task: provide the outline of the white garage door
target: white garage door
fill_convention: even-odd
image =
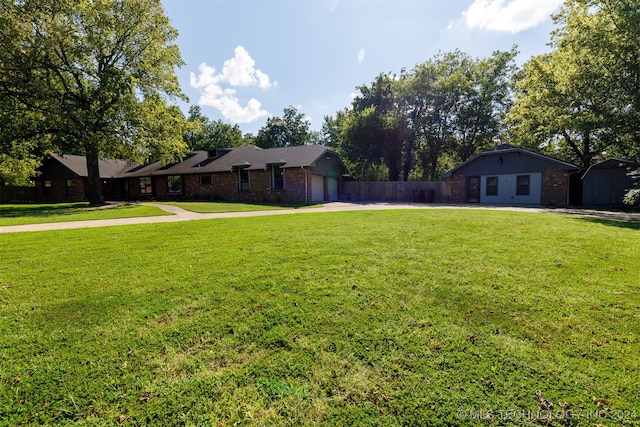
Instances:
[[[312,202],[320,202],[324,201],[324,177],[317,175],[312,175]]]

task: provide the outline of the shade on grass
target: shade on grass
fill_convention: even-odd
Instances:
[[[640,330],[640,231],[636,224],[544,214],[458,210],[415,210],[312,214],[0,235],[0,412],[9,425],[42,424],[207,425],[506,425],[519,416],[518,425],[640,425],[640,345],[637,337]],[[572,413],[572,421],[560,417]]]
[[[299,205],[285,205],[261,204],[227,202],[160,202],[162,203],[177,206],[186,210],[199,213],[214,213],[237,212],[246,212],[272,210],[278,210],[296,208],[320,206],[318,205],[301,206]]]
[[[98,220],[124,218],[171,215],[157,207],[134,204],[128,204],[95,208],[86,203],[80,203],[39,204],[23,205],[0,205],[0,226],[6,226],[63,222],[72,221]]]

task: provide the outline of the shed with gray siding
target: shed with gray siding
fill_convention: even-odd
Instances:
[[[593,165],[588,169],[582,177],[583,185],[583,205],[597,207],[610,207],[614,208],[623,206],[623,199],[626,191],[632,187],[633,183],[628,174],[631,170],[635,169],[635,165],[632,161],[617,159],[609,159]]]

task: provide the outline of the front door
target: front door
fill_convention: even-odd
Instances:
[[[467,186],[467,203],[480,203],[480,177],[468,177]]]

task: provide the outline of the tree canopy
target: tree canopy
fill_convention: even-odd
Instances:
[[[617,0],[570,0],[554,18],[558,28],[551,34],[551,45],[553,49],[550,53],[533,57],[525,65],[517,84],[515,105],[507,116],[514,138],[532,149],[547,152],[587,168],[598,158],[617,155],[625,157],[637,155],[640,144],[640,31],[637,24],[640,14],[637,3]]]
[[[170,161],[182,155],[186,148],[182,138],[184,118],[178,107],[172,104],[175,99],[183,97],[174,69],[182,64],[178,47],[173,43],[178,34],[170,25],[159,0],[0,0],[0,154],[22,160],[23,168],[29,169],[30,162],[48,152],[84,154],[87,158],[91,204],[103,203],[97,159],[106,157],[136,160],[156,159]]]
[[[270,117],[264,127],[259,130],[257,136],[253,139],[253,143],[257,146],[263,148],[285,147],[290,146],[304,145],[310,142],[311,135],[309,129],[310,125],[303,114],[298,112],[294,107],[285,107],[283,117]]]
[[[354,99],[351,108],[339,113],[336,119],[325,118],[324,132],[347,159],[357,177],[376,177],[382,169],[389,180],[405,180],[413,178],[434,180],[454,161],[463,161],[494,143],[504,130],[504,115],[511,103],[511,78],[515,69],[514,60],[516,53],[515,49],[508,52],[496,52],[489,58],[475,59],[460,51],[439,54],[409,71],[403,71],[400,76],[389,74],[379,74],[371,85],[358,87],[360,94]]]
[[[217,148],[221,148],[234,147],[243,145],[244,141],[241,129],[237,124],[233,125],[225,123],[220,120],[212,121],[207,117],[203,115],[199,106],[192,106],[189,110],[189,115],[187,119],[187,129],[183,135],[185,142],[190,150],[207,150]]]

